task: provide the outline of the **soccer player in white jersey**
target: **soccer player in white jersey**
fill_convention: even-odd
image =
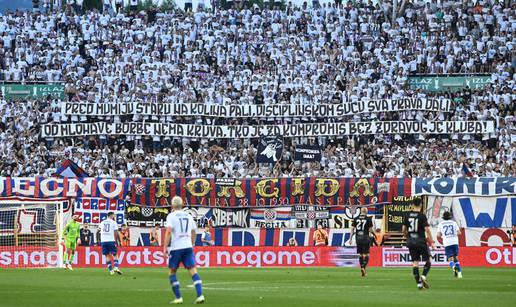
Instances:
[[[120,275],[122,274],[118,267],[117,249],[116,242],[116,238],[118,237],[117,230],[118,226],[115,220],[115,212],[109,212],[107,218],[99,224],[100,231],[100,238],[102,250],[102,254],[106,257],[106,261],[107,265],[110,275],[114,275],[115,272]]]
[[[183,202],[179,196],[175,196],[172,200],[172,205],[173,211],[167,216],[165,238],[163,249],[163,253],[169,256],[168,265],[170,270],[169,279],[175,298],[171,303],[176,304],[182,304],[183,300],[180,293],[180,286],[176,276],[177,269],[181,263],[188,269],[192,278],[197,294],[197,298],[194,303],[199,304],[204,303],[205,299],[202,293],[202,280],[197,272],[194,255],[193,248],[195,242],[196,232],[196,223],[190,214],[182,210]]]
[[[451,213],[447,211],[443,213],[442,219],[444,220],[439,223],[438,228],[437,238],[442,240],[443,244],[445,248],[445,253],[450,266],[452,268],[455,277],[462,278],[462,273],[460,265],[458,258],[459,250],[459,246],[458,237],[461,233],[460,229],[457,223],[454,220],[453,222]]]

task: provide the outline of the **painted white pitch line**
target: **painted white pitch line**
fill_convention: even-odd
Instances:
[[[325,286],[309,285],[302,286],[295,284],[284,284],[280,286],[253,286],[253,289],[273,290],[276,289],[341,289],[358,288],[362,289],[363,288],[370,288],[373,286],[365,285],[323,285]],[[251,290],[247,287],[216,287],[222,285],[219,283],[210,283],[208,284],[203,284],[203,289],[220,290],[241,290],[246,291]],[[187,285],[187,288],[193,288],[193,285]]]
[[[13,293],[20,294],[27,294],[34,293],[38,294],[43,293],[54,293],[57,291],[60,293],[90,293],[107,292],[111,292],[115,290],[111,289],[104,289],[101,288],[97,289],[93,289],[71,290],[60,290],[62,289],[56,290],[14,290],[4,291],[0,290],[0,293],[9,294]],[[169,289],[116,289],[117,292],[169,292]]]

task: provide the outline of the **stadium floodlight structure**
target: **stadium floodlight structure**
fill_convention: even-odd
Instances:
[[[63,256],[64,248],[61,243],[64,224],[71,218],[71,210],[69,201],[65,199],[36,199],[14,198],[1,198],[0,203],[0,267],[52,268],[63,267]]]

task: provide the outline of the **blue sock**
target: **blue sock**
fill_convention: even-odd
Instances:
[[[178,281],[177,280],[175,273],[174,275],[169,275],[169,280],[174,294],[176,298],[180,298],[181,297],[180,292],[180,288],[179,290],[180,285]]]
[[[109,271],[113,270],[112,269],[111,261],[107,261],[107,266]]]
[[[118,264],[119,264],[117,259],[115,259],[114,262],[114,267],[118,268]]]
[[[453,268],[454,264],[455,264],[454,261],[450,261],[449,264],[450,268]]]
[[[455,261],[455,265],[457,269],[457,272],[461,272],[460,262],[459,264],[458,260],[456,263]]]
[[[202,282],[200,277],[197,273],[193,275],[192,276],[193,283],[194,285],[197,293],[197,297],[198,297],[202,295]]]

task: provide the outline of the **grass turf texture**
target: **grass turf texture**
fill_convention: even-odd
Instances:
[[[206,304],[213,306],[293,306],[297,307],[312,306],[494,306],[514,306],[516,290],[516,269],[501,269],[465,268],[463,280],[454,279],[449,268],[432,268],[429,275],[430,290],[417,290],[412,274],[412,268],[370,268],[368,277],[361,279],[359,269],[345,268],[290,268],[262,269],[250,268],[228,269],[201,269],[200,272],[205,290]],[[88,306],[104,307],[109,306],[166,306],[173,297],[167,278],[167,269],[145,268],[123,269],[123,276],[109,276],[106,269],[76,269],[72,272],[61,269],[2,269],[0,275],[0,306],[65,306],[69,307]],[[178,275],[185,304],[192,305],[195,298],[195,294],[189,274],[183,268]]]

